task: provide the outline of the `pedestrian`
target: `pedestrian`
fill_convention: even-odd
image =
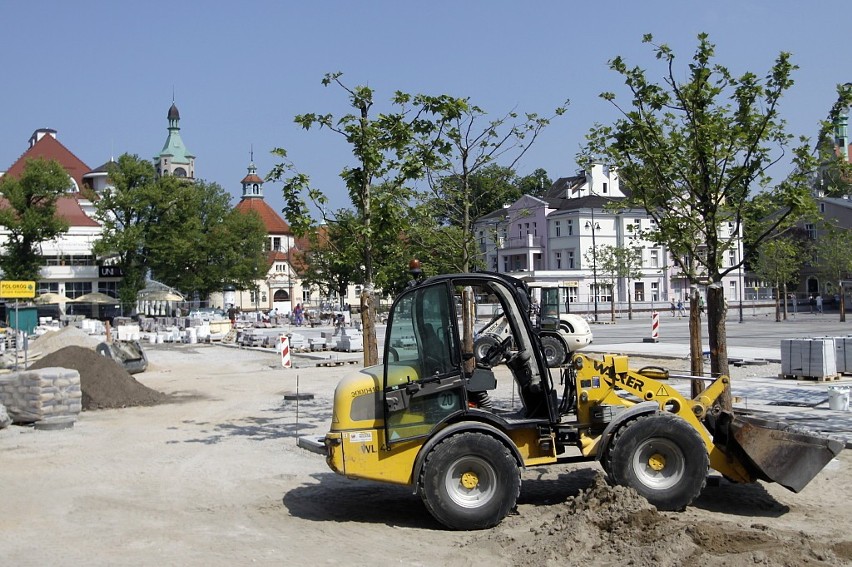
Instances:
[[[295,324],[298,328],[302,323],[302,319],[303,309],[301,304],[297,304],[293,311],[295,322]]]
[[[814,310],[816,303],[815,299],[813,295],[812,294],[809,298],[809,302],[810,310],[811,313],[814,313]]]
[[[676,305],[674,299],[673,299],[671,300],[670,301],[670,306],[672,318],[676,316]]]
[[[235,308],[233,304],[229,304],[228,315],[229,321],[230,319],[231,327],[234,328],[235,326],[236,316],[236,312]]]
[[[816,303],[817,313],[823,313],[823,299],[821,295],[817,295],[816,299]]]
[[[702,315],[704,314],[705,310],[705,301],[703,296],[699,296],[699,310]]]
[[[685,312],[684,308],[683,301],[679,299],[677,303],[677,305],[678,317],[681,318],[685,316]]]

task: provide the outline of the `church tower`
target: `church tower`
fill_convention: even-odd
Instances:
[[[158,176],[172,176],[186,178],[191,181],[195,180],[194,162],[195,156],[188,152],[181,139],[179,126],[180,116],[178,109],[173,102],[168,112],[168,137],[159,155],[154,158]]]
[[[252,149],[250,163],[248,167],[248,174],[241,180],[242,188],[242,195],[241,199],[254,198],[263,198],[263,179],[257,175],[257,169],[253,161],[253,151]]]

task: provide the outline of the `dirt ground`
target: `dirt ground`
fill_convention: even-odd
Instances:
[[[298,367],[284,370],[276,355],[209,345],[158,345],[148,350],[149,371],[134,376],[144,385],[169,395],[166,404],[82,412],[73,429],[46,431],[16,425],[0,431],[0,555],[5,565],[369,565],[668,565],[852,565],[852,452],[846,450],[798,495],[772,484],[733,485],[723,480],[709,484],[700,498],[683,513],[659,513],[630,490],[607,486],[597,465],[588,463],[526,470],[517,511],[494,529],[478,532],[450,532],[433,521],[416,495],[404,487],[349,480],[331,473],[321,457],[296,448],[297,435],[324,432],[329,423],[331,395],[338,379],[358,366],[316,367],[315,362],[297,360]],[[297,389],[316,398],[299,402],[284,399]],[[498,399],[511,404],[511,390],[502,379]]]

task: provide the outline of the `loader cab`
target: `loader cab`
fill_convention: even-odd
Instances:
[[[473,352],[463,352],[464,329],[459,306],[464,287],[474,288],[471,297],[490,297],[507,316],[511,330],[511,340],[504,345],[505,352],[495,359],[495,363],[505,362],[512,372],[523,402],[523,418],[552,421],[556,420],[556,409],[548,370],[541,354],[540,342],[529,321],[529,296],[522,282],[501,274],[467,274],[430,278],[408,289],[399,296],[392,307],[386,334],[383,375],[383,404],[387,440],[392,443],[430,435],[435,429],[479,410],[470,406],[469,389],[473,378],[491,371],[487,368],[473,369]]]

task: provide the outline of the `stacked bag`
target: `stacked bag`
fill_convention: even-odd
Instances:
[[[69,419],[73,422],[82,410],[82,392],[79,371],[72,369],[53,367],[16,372],[0,375],[0,407],[4,406],[10,420],[16,423],[35,423],[48,420]]]

